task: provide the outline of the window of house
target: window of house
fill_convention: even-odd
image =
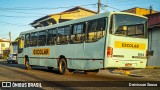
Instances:
[[[29,47],[30,45],[30,34],[26,34],[25,37],[25,47]]]
[[[5,44],[2,43],[2,47],[5,47]]]
[[[98,40],[102,38],[105,34],[105,29],[106,19],[104,18],[100,19],[93,20],[88,22],[87,27],[88,25],[87,32],[87,42],[93,42]]]
[[[71,43],[80,43],[85,41],[85,23],[79,23],[81,24],[76,24],[72,26],[71,40]]]
[[[57,29],[52,29],[48,31],[47,44],[47,45],[51,45],[56,44],[56,39],[57,33]]]
[[[41,31],[43,32],[39,32],[39,38],[38,42],[39,40],[38,44],[39,46],[43,46],[46,45],[46,38],[47,36],[46,31]]]

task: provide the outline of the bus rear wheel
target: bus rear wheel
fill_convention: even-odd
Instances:
[[[31,70],[32,68],[32,67],[29,63],[29,62],[28,58],[24,58],[25,64],[25,66],[27,70]]]
[[[52,71],[53,69],[53,67],[47,67],[49,71]]]
[[[59,72],[61,75],[68,74],[72,74],[72,72],[68,70],[67,65],[67,63],[65,59],[63,58],[61,58],[58,64],[59,66],[58,70],[59,68]]]

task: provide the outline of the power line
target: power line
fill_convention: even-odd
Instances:
[[[103,4],[102,3],[103,7],[108,7],[119,11],[123,11],[122,10],[114,7],[107,5]]]
[[[111,4],[113,5],[126,6],[127,6],[131,5],[133,8],[133,5],[137,4],[135,5],[139,4],[143,4],[150,3],[148,1],[141,3],[143,2],[138,2],[141,0],[139,0],[135,2],[130,4],[128,3],[115,3]]]
[[[23,25],[12,23],[11,23],[0,21],[0,23],[5,24],[9,25],[7,24],[12,25],[25,27],[29,25]]]
[[[4,15],[0,15],[0,17],[6,17],[19,18],[31,18],[38,17],[42,17],[40,16],[12,16]]]
[[[74,7],[76,6],[69,6],[67,7],[50,7],[36,8],[29,7],[21,8],[23,7],[10,8],[6,8],[0,7],[0,10],[46,10],[53,9],[51,10],[56,9],[69,8]],[[97,4],[89,4],[85,5],[79,5],[82,6],[86,6],[95,5]]]
[[[112,3],[118,3],[129,2],[133,0],[125,0],[115,1],[115,2],[112,0],[111,4]],[[109,1],[108,0],[108,2],[109,2]]]
[[[8,12],[19,13],[23,14],[27,14],[38,15],[36,14],[41,15],[45,15],[47,14],[37,13],[33,13],[23,12],[19,12],[11,10],[2,10],[0,11]]]

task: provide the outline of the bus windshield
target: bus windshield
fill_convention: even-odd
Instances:
[[[146,23],[147,19],[145,18],[135,16],[131,15],[121,14],[115,14],[112,16],[111,25],[111,34],[117,35],[120,36],[134,37],[139,38],[146,38],[146,32],[145,27],[146,29]]]

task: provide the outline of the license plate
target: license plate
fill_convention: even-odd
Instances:
[[[126,62],[125,67],[131,67],[133,65],[131,63],[127,63]]]

